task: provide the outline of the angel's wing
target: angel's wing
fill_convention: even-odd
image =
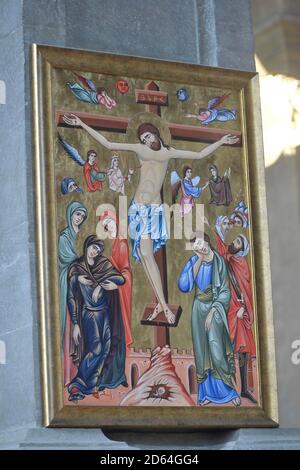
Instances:
[[[59,142],[63,147],[69,156],[70,157],[77,163],[81,166],[83,166],[85,162],[82,158],[77,150],[65,141],[64,141],[59,133],[58,134],[58,140]]]
[[[97,91],[97,88],[92,80],[86,78],[74,72],[74,74],[78,80],[80,80],[82,84],[88,88],[88,89],[93,91]]]
[[[211,109],[216,107],[222,103],[230,94],[230,93],[228,94],[223,94],[225,95],[215,97],[210,100],[209,99],[208,105],[208,109]]]
[[[172,171],[171,174],[170,179],[171,187],[172,199],[172,203],[173,205],[176,201],[178,195],[179,189],[181,186],[181,179],[178,174],[177,171]]]
[[[199,183],[201,178],[199,177],[201,176],[196,176],[191,180],[193,185],[194,186],[198,186]]]
[[[177,183],[179,182],[177,181],[181,181],[181,179],[178,174],[175,170],[171,172],[170,180],[171,186],[172,186]]]
[[[247,210],[247,206],[245,204],[243,200],[241,200],[236,207],[236,209],[244,212]]]

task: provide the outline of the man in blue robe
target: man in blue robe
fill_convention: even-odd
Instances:
[[[235,370],[234,355],[229,333],[227,320],[230,298],[230,290],[225,262],[223,258],[211,248],[209,237],[205,234],[196,234],[193,247],[195,254],[188,260],[179,277],[178,286],[182,292],[191,292],[195,286],[195,295],[192,310],[192,336],[197,374],[198,388],[198,404],[203,405],[210,403],[223,404],[231,401],[236,406],[240,406],[240,398],[235,388]]]

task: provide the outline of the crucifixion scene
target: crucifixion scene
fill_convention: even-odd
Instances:
[[[61,352],[65,404],[69,406],[233,406],[258,406],[255,318],[255,306],[252,282],[251,214],[249,208],[239,94],[235,91],[180,83],[58,69],[55,73],[55,117],[58,137],[55,142],[55,168],[57,219],[57,252],[59,273]],[[234,118],[211,120],[210,126],[192,125],[189,112],[195,103],[210,102],[211,96],[221,97],[234,112]],[[247,224],[238,224],[233,217],[242,200],[247,210]],[[61,182],[67,179],[76,182],[82,191],[61,191]],[[196,223],[197,204],[203,205],[204,216],[200,229]],[[191,227],[182,231],[182,237],[175,237],[175,224]],[[102,96],[94,83],[99,83],[106,94]],[[119,87],[121,82],[126,84],[126,92]],[[184,88],[185,99],[179,99]],[[104,106],[95,107],[96,101]]]

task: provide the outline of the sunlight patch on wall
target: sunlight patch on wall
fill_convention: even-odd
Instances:
[[[296,147],[300,145],[300,82],[295,78],[282,75],[270,75],[267,71],[256,55],[256,68],[260,75],[260,87],[262,118],[264,145],[265,163],[266,167],[270,166],[276,162],[281,155],[294,155],[296,152]]]

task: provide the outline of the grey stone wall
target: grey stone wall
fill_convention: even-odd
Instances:
[[[276,163],[266,169],[266,183],[270,237],[270,247],[273,293],[273,301],[276,337],[277,372],[279,387],[279,406],[280,422],[282,426],[300,427],[300,410],[298,392],[300,385],[300,364],[292,363],[293,342],[300,341],[300,330],[299,311],[300,299],[299,295],[300,275],[300,221],[299,202],[300,148],[291,156],[282,155]],[[279,74],[288,76],[299,80],[300,76],[300,2],[293,0],[252,0],[253,8],[253,25],[256,54],[269,74]]]
[[[32,276],[34,261],[33,239],[30,235],[33,230],[33,220],[31,196],[32,191],[31,154],[27,152],[26,139],[26,103],[28,99],[29,91],[25,86],[25,71],[23,9],[22,2],[13,2],[5,1],[0,3],[1,32],[0,37],[0,78],[6,82],[6,104],[0,105],[1,121],[0,131],[1,163],[1,197],[2,205],[0,259],[0,310],[1,314],[0,329],[0,339],[6,343],[6,365],[0,365],[0,428],[4,429],[10,426],[23,426],[37,421],[40,412],[39,394],[37,390],[39,379],[37,364],[37,340],[34,280]]]
[[[97,0],[0,0],[0,80],[5,80],[7,93],[6,104],[0,104],[1,197],[2,205],[0,259],[0,339],[6,343],[6,365],[0,365],[0,441],[3,447],[16,447],[20,445],[27,448],[62,447],[144,448],[146,439],[147,445],[165,448],[175,447],[180,449],[181,435],[164,436],[164,440],[150,434],[146,438],[133,434],[109,435],[118,442],[109,441],[99,430],[85,430],[84,434],[75,430],[46,430],[41,428],[41,411],[37,319],[34,232],[34,200],[32,170],[30,74],[29,47],[31,43],[35,43],[121,53],[250,70],[254,70],[250,0]],[[246,431],[212,434],[194,434],[191,440],[191,448],[199,448],[212,445],[216,447],[239,447],[248,437],[244,438]]]
[[[300,324],[299,317],[300,291],[299,287],[300,283],[300,215],[299,206],[300,202],[299,187],[300,163],[300,151],[294,157],[282,157],[273,165],[266,170],[266,181],[270,240],[271,269],[272,275],[274,319],[276,336],[276,350],[278,389],[279,415],[281,426],[300,428],[300,420],[299,391],[300,383],[300,364],[293,364],[291,357],[293,352],[292,343],[296,340],[300,340]]]

